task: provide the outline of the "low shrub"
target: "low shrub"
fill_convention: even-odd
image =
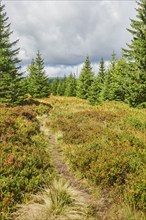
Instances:
[[[55,112],[50,113],[53,121],[48,124],[56,129],[62,131],[63,136],[62,138],[64,145],[63,149],[66,157],[71,167],[75,171],[79,171],[83,177],[87,178],[92,183],[108,189],[108,191],[112,193],[114,199],[119,202],[123,200],[129,203],[131,207],[145,211],[144,203],[145,205],[145,177],[146,145],[145,133],[146,129],[146,114],[145,110],[133,109],[122,103],[114,102],[104,102],[97,106],[91,108],[90,106],[84,105],[83,101],[71,104],[70,101],[64,99],[61,104],[61,108],[57,101]],[[62,117],[60,117],[59,111],[60,107]]]
[[[25,201],[31,193],[36,193],[39,189],[43,187],[51,181],[53,177],[54,173],[54,169],[51,163],[50,159],[50,155],[47,149],[48,142],[44,136],[40,132],[39,127],[39,123],[36,118],[36,116],[38,113],[38,108],[42,107],[41,103],[41,107],[33,105],[12,108],[0,107],[0,153],[1,157],[0,170],[0,211],[3,219],[9,219],[8,214],[15,210],[17,203],[21,203]],[[46,106],[45,109],[46,112]]]

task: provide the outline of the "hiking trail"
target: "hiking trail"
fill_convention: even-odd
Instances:
[[[86,186],[85,185],[82,179],[78,179],[69,168],[69,167],[65,161],[66,161],[59,145],[57,142],[57,137],[52,133],[50,128],[46,125],[49,115],[44,115],[38,118],[40,122],[40,131],[44,133],[44,135],[48,137],[48,141],[49,145],[48,150],[50,151],[53,164],[56,169],[57,172],[60,177],[68,181],[71,186],[81,192],[82,195],[85,199],[89,205],[93,216],[93,219],[102,220],[109,220],[109,218],[106,214],[111,205],[109,201],[109,198],[105,195],[102,197],[97,198],[93,195],[92,191],[92,187],[90,188]]]

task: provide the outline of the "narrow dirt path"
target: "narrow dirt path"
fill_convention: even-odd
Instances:
[[[49,146],[49,150],[51,154],[52,158],[52,161],[57,171],[59,176],[64,179],[68,181],[70,185],[80,191],[84,197],[91,208],[91,214],[93,215],[93,219],[98,220],[109,220],[109,218],[106,214],[110,206],[109,200],[104,197],[102,198],[97,198],[94,196],[93,195],[90,188],[87,188],[87,186],[84,186],[83,181],[78,179],[77,178],[69,169],[62,152],[60,148],[57,144],[57,140],[55,136],[51,133],[50,128],[46,125],[47,119],[48,116],[45,115],[39,119],[40,121],[40,129],[48,138]]]

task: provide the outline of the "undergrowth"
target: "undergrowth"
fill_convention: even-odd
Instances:
[[[145,211],[145,206],[146,196],[145,198],[146,185],[145,181],[146,177],[145,173],[146,149],[146,110],[134,109],[120,102],[105,102],[93,107],[88,105],[87,101],[76,99],[77,98],[52,97],[49,101],[53,103],[54,108],[48,121],[48,126],[50,126],[54,132],[62,131],[62,140],[61,145],[67,160],[73,170],[78,172],[91,183],[106,189],[114,200],[115,204],[120,204],[125,203],[135,210]]]
[[[48,189],[47,189],[41,193],[32,196],[31,201],[25,205],[21,205],[17,211],[13,214],[15,220],[86,220],[91,218],[89,217],[88,216],[88,207],[85,199],[80,192],[69,185],[69,183],[61,179],[59,180],[54,180]]]
[[[48,144],[47,140],[40,132],[39,127],[39,123],[35,117],[39,114],[43,114],[50,111],[50,106],[44,105],[37,102],[34,105],[31,100],[31,103],[27,103],[27,105],[12,108],[8,108],[3,106],[0,107],[0,153],[1,157],[0,168],[0,206],[1,220],[9,219],[10,213],[15,210],[17,204],[19,204],[27,200],[30,194],[31,193],[35,193],[51,181],[54,175],[54,169],[51,163],[50,159],[50,155],[46,148]]]
[[[75,98],[55,97],[52,96],[48,99],[43,100],[44,104],[36,99],[34,104],[32,100],[28,100],[24,106],[12,108],[0,106],[0,152],[1,156],[0,171],[0,211],[2,220],[10,220],[12,217],[11,213],[15,211],[14,219],[40,220],[45,219],[89,219],[88,212],[87,201],[83,201],[80,192],[74,191],[67,183],[52,181],[56,175],[51,160],[50,154],[47,148],[48,141],[40,131],[39,122],[36,116],[50,113],[46,123],[58,137],[65,157],[73,171],[77,172],[80,176],[88,181],[89,187],[94,186],[104,190],[112,202],[111,206],[104,214],[105,219],[122,220],[144,220],[145,204],[145,194],[146,186],[145,182],[146,140],[146,109],[134,109],[120,102],[105,102],[93,107],[88,104],[87,101]],[[50,187],[45,191],[38,194],[40,190],[49,185]],[[21,208],[16,209],[19,203]],[[32,196],[30,201],[30,194],[36,194]]]

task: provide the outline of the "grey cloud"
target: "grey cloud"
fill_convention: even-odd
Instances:
[[[77,65],[83,62],[86,55],[90,55],[92,62],[98,62],[102,56],[105,60],[109,60],[113,49],[116,52],[118,57],[120,56],[121,48],[125,46],[130,40],[131,36],[126,30],[130,23],[129,18],[135,18],[135,11],[134,9],[136,5],[135,1],[98,1],[94,2],[86,1],[79,2],[69,1],[60,1],[56,2],[50,1],[3,1],[6,6],[7,13],[12,24],[11,28],[14,30],[14,38],[19,38],[20,40],[19,45],[21,49],[20,55],[23,60],[23,64],[28,64],[39,48],[47,65],[69,65],[67,66]]]

